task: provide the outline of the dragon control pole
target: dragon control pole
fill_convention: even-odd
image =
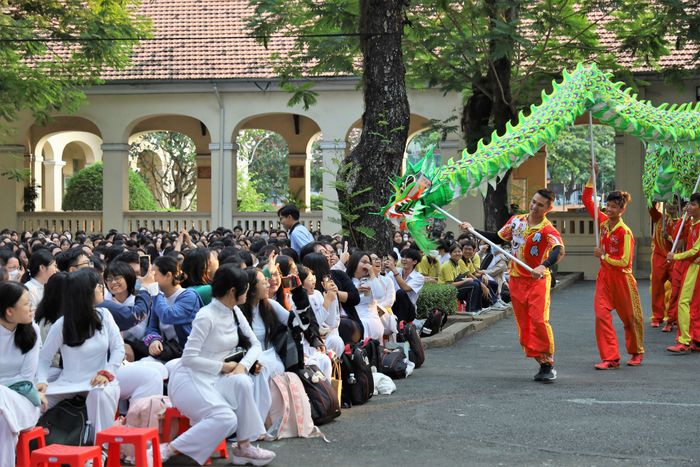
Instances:
[[[683,215],[679,230],[674,241],[672,246],[671,253],[675,253],[676,248],[680,238],[681,233],[683,230],[687,217],[687,211]],[[699,175],[694,188],[693,193],[697,193],[700,186],[700,173]]]
[[[502,252],[505,256],[514,261],[524,268],[528,271],[532,273],[533,269],[521,260],[516,257],[510,253],[504,250],[496,244],[485,237],[472,228],[470,228],[469,232],[478,238],[487,243],[493,248],[498,251]],[[458,224],[462,224],[463,222],[448,212],[442,209],[436,205],[432,203],[432,207],[444,215],[455,221]]]
[[[600,237],[598,221],[598,212],[599,206],[597,194],[597,180],[595,167],[596,163],[595,153],[594,148],[593,133],[592,112],[589,111],[589,127],[590,149],[591,159],[592,163],[591,170],[592,174],[591,174],[593,186],[594,215],[594,228],[596,243],[596,247],[600,247]]]

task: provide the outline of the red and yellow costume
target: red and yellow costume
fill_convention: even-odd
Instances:
[[[672,265],[671,280],[671,292],[667,315],[667,323],[677,324],[678,308],[678,303],[683,282],[683,277],[690,263],[683,261],[674,261],[670,264]],[[689,224],[685,222],[683,232],[679,235],[680,240],[679,244],[686,241],[689,230]],[[674,222],[672,237],[675,239],[679,232],[682,220],[679,219]]]
[[[510,265],[510,278],[509,285],[514,313],[519,334],[519,340],[527,357],[535,358],[540,363],[553,363],[554,337],[549,321],[551,273],[546,268],[544,279],[536,279],[525,269],[513,260]],[[498,232],[499,237],[512,244],[512,251],[515,256],[533,268],[540,266],[555,246],[564,246],[560,234],[547,218],[535,226],[528,225],[528,214],[513,216]]]
[[[673,255],[674,261],[685,264],[681,283],[681,287],[678,302],[678,324],[679,330],[678,343],[689,345],[692,340],[700,343],[700,235],[700,219],[694,221],[690,226],[686,240],[687,250]]]
[[[594,303],[596,322],[596,338],[601,360],[616,363],[620,358],[616,333],[613,325],[611,311],[615,310],[623,323],[627,352],[633,355],[644,354],[643,340],[644,334],[642,308],[636,281],[632,273],[632,267],[634,247],[634,235],[621,219],[615,226],[609,225],[607,216],[599,211],[598,222],[600,229],[600,242],[605,254],[600,260],[601,266],[597,276]],[[592,197],[592,185],[586,185],[583,194],[583,202],[592,218],[595,209]]]
[[[663,216],[654,206],[649,210],[652,221],[653,231],[653,236],[651,262],[651,287],[652,323],[661,323],[667,314],[666,287],[666,283],[671,280],[673,265],[667,260],[667,256],[672,247],[673,241],[673,232],[675,221],[670,215]]]

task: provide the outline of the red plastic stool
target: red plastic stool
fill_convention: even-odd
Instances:
[[[31,467],[49,467],[58,466],[66,464],[72,467],[84,467],[86,461],[93,460],[93,467],[102,467],[102,449],[98,446],[85,446],[81,447],[53,444],[36,450],[31,453]]]
[[[166,410],[164,417],[162,441],[167,442],[171,441],[170,435],[173,421],[178,421],[178,435],[181,435],[191,427],[189,419],[180,413],[178,409],[171,407]],[[222,458],[228,459],[228,454],[225,438],[217,447],[214,452],[218,452]],[[206,465],[211,464],[211,459],[207,459]]]
[[[45,439],[45,431],[44,427],[34,427],[20,432],[16,449],[16,467],[30,467],[30,442],[34,440],[38,440],[38,447],[41,448],[46,446]]]
[[[148,444],[150,440],[152,448],[152,467],[162,467],[162,463],[157,428],[138,428],[114,426],[97,433],[95,444],[100,447],[107,443],[108,447],[108,459],[106,467],[120,467],[120,444],[130,444],[134,445],[135,451],[135,466],[148,466],[147,454]]]

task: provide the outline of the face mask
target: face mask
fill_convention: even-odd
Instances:
[[[14,270],[9,272],[9,280],[12,281],[17,281],[17,283],[20,279],[20,270]]]
[[[137,291],[141,289],[141,282],[138,278],[135,283],[135,290]]]

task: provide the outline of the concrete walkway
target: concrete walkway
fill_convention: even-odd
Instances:
[[[531,381],[538,365],[524,357],[517,343],[517,333],[512,315],[496,322],[486,330],[466,337],[451,347],[429,349],[425,365],[407,380],[397,381],[398,391],[390,396],[375,396],[368,404],[344,411],[339,419],[321,428],[330,441],[294,439],[262,444],[277,453],[276,466],[352,466],[361,465],[446,466],[546,465],[555,466],[691,466],[700,464],[700,396],[698,392],[700,355],[672,356],[663,348],[673,342],[673,336],[647,326],[646,345],[647,355],[641,368],[626,367],[613,371],[594,371],[593,364],[599,361],[595,342],[592,304],[594,282],[580,282],[553,296],[551,320],[556,338],[558,379],[554,385],[544,385]],[[639,284],[646,317],[650,314],[647,281]],[[617,317],[618,335],[622,337],[621,325]]]

